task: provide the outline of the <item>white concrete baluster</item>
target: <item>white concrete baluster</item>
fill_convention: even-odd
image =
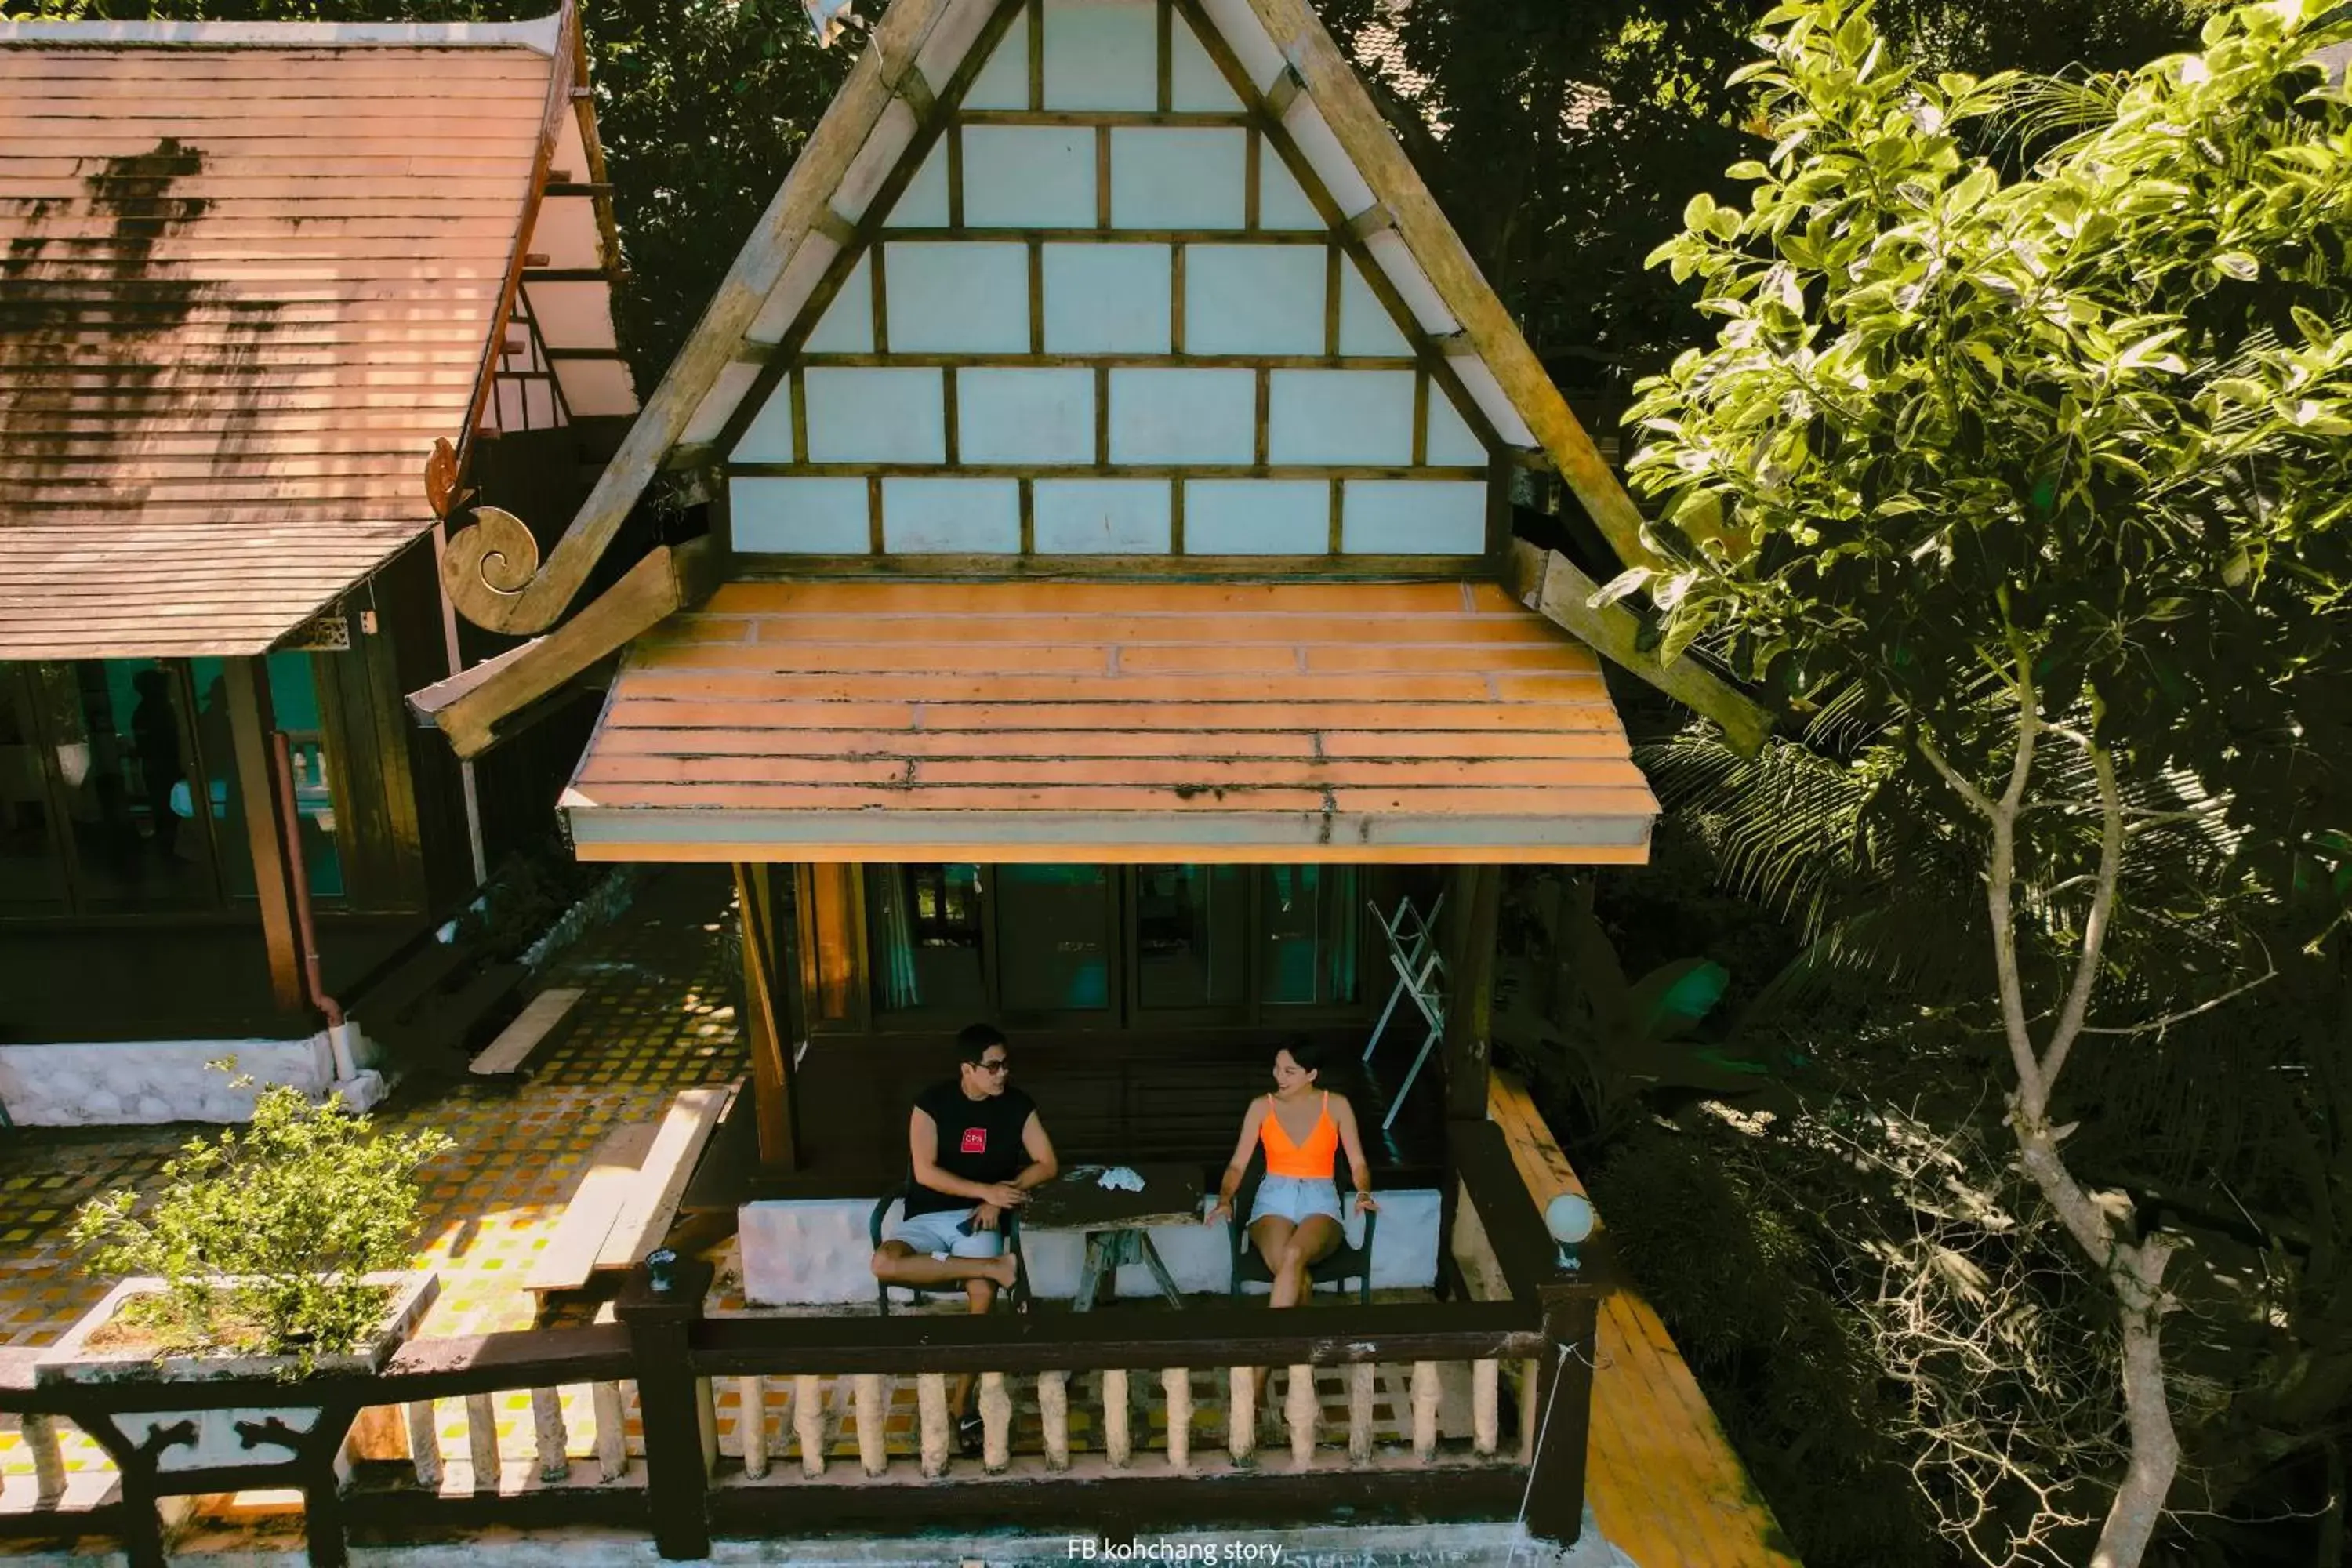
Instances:
[[[1188,1368],[1168,1368],[1163,1371],[1162,1379],[1166,1409],[1166,1449],[1170,1468],[1179,1473],[1188,1469],[1192,1406]]]
[[[409,1448],[417,1486],[429,1490],[437,1490],[441,1484],[443,1470],[435,1405],[430,1400],[408,1403],[404,1408]]]
[[[1475,1452],[1481,1457],[1492,1458],[1497,1450],[1499,1440],[1499,1361],[1485,1359],[1473,1363],[1473,1419]]]
[[[1112,1468],[1124,1469],[1130,1464],[1132,1456],[1129,1403],[1129,1377],[1126,1369],[1114,1368],[1103,1371],[1101,1382],[1105,1445],[1108,1462]]]
[[[877,1373],[858,1373],[854,1381],[859,1457],[865,1474],[877,1478],[885,1473],[887,1462],[887,1399],[883,1375]]]
[[[1012,1402],[1002,1372],[983,1372],[980,1379],[979,1408],[983,1423],[983,1468],[989,1474],[1002,1473],[1010,1464]]]
[[[1425,1464],[1433,1458],[1436,1451],[1441,1384],[1438,1368],[1433,1362],[1416,1362],[1413,1368],[1412,1389],[1412,1447],[1416,1459]]]
[[[804,1478],[816,1479],[823,1475],[826,1460],[825,1417],[822,1379],[814,1374],[801,1374],[796,1378],[793,1411],[793,1430],[798,1442]]]
[[[737,1379],[739,1404],[738,1429],[745,1476],[755,1479],[764,1476],[768,1469],[767,1414],[765,1377],[754,1375]]]
[[[1055,1370],[1042,1373],[1039,1377],[1038,1396],[1045,1461],[1048,1470],[1066,1471],[1070,1464],[1068,1409],[1068,1371]]]
[[[67,1475],[56,1416],[27,1414],[21,1417],[21,1432],[26,1447],[31,1450],[35,1468],[37,1506],[44,1509],[55,1507],[63,1498],[67,1485]]]
[[[534,1424],[534,1436],[539,1479],[543,1482],[559,1482],[569,1477],[568,1434],[562,1405],[561,1389],[551,1387],[531,1390]]]
[[[467,1426],[468,1449],[473,1473],[474,1489],[478,1492],[499,1490],[502,1472],[499,1449],[495,1397],[488,1393],[465,1395]]]
[[[1296,1363],[1289,1367],[1285,1413],[1288,1425],[1293,1468],[1303,1469],[1312,1466],[1320,1408],[1311,1364]]]
[[[595,1444],[600,1479],[608,1484],[622,1480],[628,1468],[625,1405],[619,1382],[601,1382],[591,1385],[592,1404],[596,1427]]]
[[[1238,1366],[1229,1369],[1228,1453],[1236,1465],[1247,1463],[1255,1453],[1256,1433],[1255,1370]]]
[[[1349,1425],[1348,1452],[1351,1463],[1360,1466],[1369,1463],[1373,1456],[1376,1368],[1370,1362],[1353,1363],[1349,1369]]]
[[[940,1373],[922,1373],[918,1379],[920,1467],[925,1479],[937,1479],[944,1475],[948,1469],[951,1425],[948,1406],[946,1375]]]

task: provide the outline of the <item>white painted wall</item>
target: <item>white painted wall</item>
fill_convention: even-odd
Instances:
[[[746,1299],[753,1306],[843,1305],[875,1301],[868,1223],[873,1199],[769,1200],[745,1205],[739,1211],[739,1235]],[[1435,1281],[1440,1194],[1433,1188],[1381,1192],[1381,1215],[1372,1258],[1374,1288],[1426,1288]],[[1188,1293],[1223,1293],[1229,1281],[1229,1232],[1223,1225],[1160,1228],[1150,1232],[1155,1247],[1181,1289]],[[1033,1289],[1043,1297],[1066,1300],[1075,1296],[1083,1258],[1083,1240],[1074,1233],[1024,1237],[1024,1248]],[[1128,1297],[1153,1297],[1158,1291],[1147,1268],[1129,1266],[1119,1270],[1116,1293]],[[1360,1221],[1349,1220],[1349,1236],[1360,1236]]]

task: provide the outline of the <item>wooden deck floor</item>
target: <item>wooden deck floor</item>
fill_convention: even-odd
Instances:
[[[1609,1297],[1601,1316],[1586,1494],[1601,1533],[1643,1568],[1801,1568],[1765,1501],[1756,1492],[1656,1311],[1634,1291],[1622,1289]],[[1520,1084],[1497,1072],[1490,1094],[1490,1114],[1505,1130],[1521,1174],[1539,1205],[1562,1191],[1585,1191]]]

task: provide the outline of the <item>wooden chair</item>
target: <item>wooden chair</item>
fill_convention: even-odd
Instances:
[[[1237,1193],[1229,1224],[1233,1252],[1228,1298],[1238,1302],[1244,1283],[1272,1284],[1272,1271],[1249,1240],[1247,1220],[1257,1191],[1265,1175],[1263,1145],[1254,1152]],[[1362,1240],[1351,1244],[1345,1239],[1346,1219],[1342,1218],[1343,1240],[1332,1253],[1309,1267],[1310,1286],[1330,1284],[1345,1289],[1349,1279],[1356,1280],[1360,1304],[1370,1305],[1371,1255],[1379,1215],[1376,1211],[1364,1214]],[[1339,1166],[1335,1166],[1333,1180],[1345,1217],[1350,1206],[1354,1190],[1345,1184]]]
[[[1015,1310],[1025,1310],[1030,1294],[1025,1261],[1021,1247],[1018,1210],[999,1216],[1006,1250],[1013,1256],[1016,1265],[1016,1279],[1010,1290],[1000,1290],[991,1310],[1003,1304]],[[902,1205],[916,1184],[910,1174],[897,1187],[878,1197],[869,1215],[869,1234],[872,1249],[878,1253],[883,1243],[889,1211],[894,1205]],[[877,1279],[877,1300],[881,1315],[889,1316],[891,1289],[906,1290],[910,1298],[909,1305],[918,1305],[932,1296],[965,1296],[961,1283],[940,1287],[919,1287],[886,1283]]]

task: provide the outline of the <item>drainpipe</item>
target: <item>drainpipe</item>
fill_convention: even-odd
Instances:
[[[299,821],[289,742],[285,731],[273,730],[270,736],[274,782],[295,905],[296,924],[304,976],[312,1005],[326,1017],[336,1079],[346,1082],[356,1076],[357,1067],[352,1057],[348,1025],[338,1002],[324,988],[320,957],[299,833]]]

